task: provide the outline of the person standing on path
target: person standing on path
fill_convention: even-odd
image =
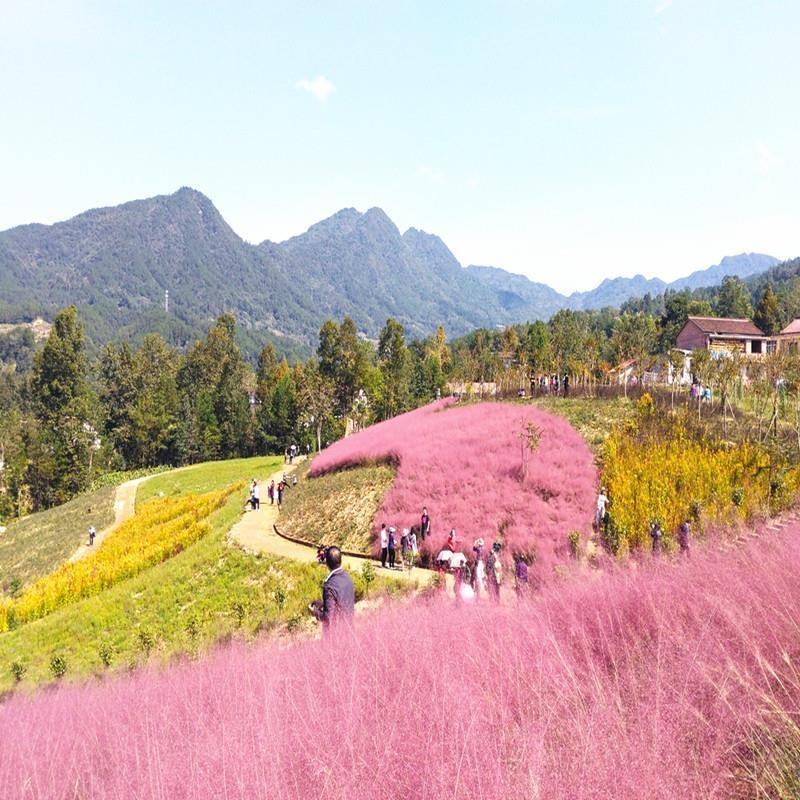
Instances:
[[[449,533],[446,546],[451,552],[455,552],[456,548],[456,533],[455,528],[452,528]]]
[[[404,569],[408,550],[409,528],[403,528],[401,534],[400,542],[401,546],[401,558],[400,563],[402,568]]]
[[[408,566],[409,571],[410,573],[413,569],[416,557],[418,553],[418,549],[417,536],[413,528],[412,529],[409,536],[409,543]]]
[[[275,483],[272,479],[268,487],[268,494],[270,505],[274,505],[275,495]]]
[[[430,531],[431,521],[426,507],[424,507],[422,511],[420,530],[420,535],[423,542],[425,541],[426,537],[430,535]]]
[[[88,541],[89,546],[93,546],[94,540],[96,535],[96,531],[93,525],[89,527],[88,533],[89,539],[89,543]]]
[[[282,506],[282,502],[285,486],[283,479],[277,486],[277,503],[279,512]]]
[[[381,564],[382,568],[386,568],[387,557],[388,555],[388,532],[385,523],[382,522],[380,532],[381,560]]]
[[[355,598],[354,584],[349,574],[343,570],[341,550],[336,546],[330,546],[325,553],[325,560],[329,573],[323,584],[322,595],[322,600],[311,603],[309,609],[312,613],[323,625],[326,634],[342,623],[352,624],[354,616]]]
[[[396,531],[394,527],[390,527],[388,535],[388,554],[389,566],[391,569],[395,569],[396,546],[396,542],[395,537]]]
[[[255,511],[259,510],[260,506],[260,489],[258,484],[255,478],[252,483],[251,495],[252,501],[251,505],[253,510]]]

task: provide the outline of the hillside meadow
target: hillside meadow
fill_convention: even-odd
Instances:
[[[309,472],[311,479],[362,465],[392,463],[397,473],[372,522],[373,537],[382,522],[401,528],[418,524],[423,506],[427,506],[432,518],[432,536],[425,549],[429,554],[445,544],[449,530],[455,527],[460,547],[468,551],[477,537],[502,541],[508,550],[528,553],[542,575],[549,574],[552,565],[568,556],[568,534],[574,530],[585,536],[590,532],[595,496],[599,480],[591,451],[582,438],[565,419],[530,405],[507,403],[478,403],[455,406],[444,400],[372,426],[359,433],[333,444],[314,459]],[[534,446],[529,443],[532,430],[535,438]]]

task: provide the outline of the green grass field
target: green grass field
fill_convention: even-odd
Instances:
[[[584,438],[596,456],[599,456],[606,438],[616,425],[633,417],[636,408],[635,401],[623,398],[608,399],[592,398],[572,398],[550,397],[536,399],[534,403],[545,410],[558,414],[566,418]]]
[[[156,475],[140,485],[137,494],[137,505],[155,496],[177,496],[188,493],[201,494],[228,486],[241,481],[249,481],[255,478],[261,481],[279,470],[283,463],[283,457],[273,456],[260,457],[213,462],[208,462]],[[267,493],[263,489],[262,498]]]
[[[91,493],[80,496],[59,507],[31,515],[9,524],[6,532],[0,535],[0,582],[6,586],[16,579],[26,585],[36,578],[47,574],[76,551],[79,546],[87,541],[89,525],[93,525],[99,531],[113,522],[115,487],[108,486]]]
[[[310,541],[328,545],[335,544],[352,552],[369,553],[372,521],[384,495],[392,483],[394,472],[390,466],[369,466],[339,471],[311,479],[307,477],[308,464],[302,464],[298,470],[299,484],[285,492],[282,512],[278,524],[282,532]]]
[[[111,669],[131,667],[150,657],[165,661],[180,654],[195,654],[230,636],[252,637],[264,630],[312,628],[314,624],[307,612],[307,604],[318,595],[326,572],[324,567],[265,556],[251,556],[228,542],[227,533],[241,515],[247,490],[241,490],[209,518],[212,532],[178,555],[95,596],[71,604],[42,619],[0,635],[0,692],[14,686],[11,665],[16,661],[25,667],[23,686],[32,687],[51,679],[49,663],[54,654],[62,656],[67,662],[67,678],[82,677],[106,670],[101,654],[110,654]],[[244,477],[265,477],[281,467],[283,458],[261,458],[198,465],[179,472],[158,475],[156,487],[148,487],[147,497],[163,491],[173,494],[218,489]],[[397,582],[379,577],[371,592],[399,591]],[[358,573],[354,577],[358,594],[366,589]]]

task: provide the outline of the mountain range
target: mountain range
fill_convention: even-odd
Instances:
[[[344,209],[285,242],[250,244],[237,235],[205,195],[186,187],[170,194],[89,211],[54,225],[29,224],[0,232],[0,323],[43,316],[51,319],[57,309],[72,302],[78,306],[94,345],[157,330],[178,345],[192,340],[222,311],[233,311],[242,327],[244,347],[251,353],[266,341],[273,341],[282,352],[306,353],[315,346],[317,332],[324,319],[351,315],[364,336],[375,339],[388,316],[402,321],[410,337],[426,335],[442,323],[450,336],[474,329],[548,317],[562,308],[587,309],[619,305],[627,299],[672,288],[693,288],[718,284],[727,274],[745,277],[762,272],[779,262],[771,256],[752,254],[725,257],[720,263],[670,283],[642,277],[606,279],[592,291],[563,295],[546,285],[492,266],[462,266],[439,237],[413,228],[402,233],[381,209]],[[165,293],[169,291],[169,312],[165,310]]]

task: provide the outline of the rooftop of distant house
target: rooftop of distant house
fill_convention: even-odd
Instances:
[[[704,333],[713,335],[746,336],[755,336],[762,337],[765,335],[751,320],[744,318],[729,318],[694,316],[689,316],[688,319],[696,325]]]
[[[781,334],[794,335],[800,335],[800,319],[795,319],[787,325],[781,332]]]

